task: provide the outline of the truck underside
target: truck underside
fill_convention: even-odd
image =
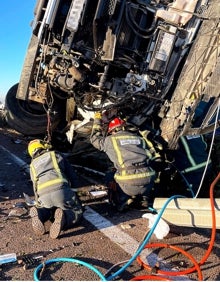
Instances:
[[[38,0],[34,11],[33,30],[21,74],[20,81],[9,90],[6,97],[6,118],[9,125],[24,135],[35,136],[41,135],[53,140],[57,134],[64,136],[60,142],[66,142],[76,151],[84,143],[88,144],[94,113],[98,111],[116,114],[126,119],[128,124],[136,128],[147,128],[155,138],[159,136],[166,142],[169,149],[176,150],[180,136],[213,133],[219,126],[219,105],[220,83],[219,79],[220,69],[220,4],[218,0],[59,0]]]

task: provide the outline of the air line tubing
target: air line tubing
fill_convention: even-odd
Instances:
[[[142,243],[141,244],[137,251],[127,263],[120,269],[116,272],[110,276],[106,278],[109,282],[109,280],[113,280],[116,276],[120,275],[139,255],[145,247],[147,243],[152,235],[161,217],[167,206],[173,199],[180,198],[185,198],[184,196],[180,195],[175,195],[171,197],[166,201],[166,202],[160,212],[159,212],[157,217],[152,227],[148,233],[146,237]]]
[[[161,217],[167,206],[173,199],[180,198],[184,198],[186,197],[180,195],[176,195],[174,196],[173,196],[168,199],[159,213],[151,229],[148,233],[146,237],[140,246],[137,251],[131,258],[128,262],[117,271],[108,277],[106,277],[99,272],[96,268],[89,264],[79,260],[71,258],[59,258],[48,260],[41,264],[35,269],[34,273],[34,277],[35,281],[40,281],[38,277],[38,274],[41,269],[46,265],[56,262],[74,262],[85,266],[93,271],[104,281],[114,280],[114,278],[121,274],[121,273],[125,271],[125,269],[129,267],[132,262],[136,259],[144,248],[147,243],[152,235]]]
[[[211,184],[210,187],[210,199],[212,218],[212,231],[209,246],[206,252],[200,261],[200,262],[197,263],[193,257],[190,254],[183,250],[177,247],[172,246],[167,244],[159,243],[154,243],[146,245],[144,248],[148,248],[163,247],[174,249],[180,252],[186,256],[193,262],[194,266],[183,271],[167,272],[169,271],[158,270],[157,273],[163,275],[176,276],[185,275],[193,272],[197,270],[199,278],[199,280],[202,280],[202,274],[200,268],[201,264],[202,266],[209,256],[212,250],[215,241],[216,231],[216,218],[214,204],[214,199],[213,194],[214,188],[217,182],[219,181],[220,177],[220,171],[217,176]],[[149,270],[153,267],[151,267],[143,262],[140,257],[136,257],[139,264],[145,268],[145,269]],[[138,278],[137,276],[135,280],[139,279]],[[140,277],[141,281],[143,277]]]
[[[113,280],[117,276],[123,272],[135,259],[146,269],[151,269],[150,266],[142,262],[139,256],[144,248],[165,247],[177,250],[183,254],[187,257],[193,262],[194,266],[184,271],[170,272],[166,271],[158,270],[157,273],[163,275],[178,276],[188,274],[193,272],[197,270],[198,274],[200,280],[202,280],[202,275],[200,267],[206,261],[210,254],[212,250],[215,241],[216,231],[216,217],[215,213],[213,191],[216,184],[220,179],[220,171],[217,176],[210,186],[210,200],[212,216],[212,231],[209,245],[208,249],[198,264],[195,259],[187,252],[178,247],[174,247],[168,244],[160,243],[155,243],[147,244],[155,229],[162,215],[170,201],[176,198],[185,198],[184,196],[178,195],[173,196],[168,199],[159,213],[151,229],[136,252],[132,257],[124,266],[114,273],[108,277],[106,277],[101,273],[97,269],[91,265],[85,262],[72,258],[59,258],[48,260],[41,264],[35,269],[34,274],[34,280],[39,282],[38,274],[41,269],[46,265],[56,262],[71,262],[75,263],[80,264],[88,268],[94,272],[100,277],[102,281],[106,281]],[[153,280],[170,280],[167,278],[154,275],[146,275],[137,277],[130,279],[134,281],[146,280],[147,278]]]
[[[72,258],[68,258],[62,257],[64,258],[57,258],[48,260],[41,264],[35,269],[34,274],[34,280],[36,281],[40,281],[38,277],[38,274],[41,269],[46,265],[51,264],[57,262],[69,262],[79,264],[84,266],[88,268],[94,272],[100,277],[102,281],[106,281],[106,279],[104,275],[97,269],[90,264],[87,263],[77,259]]]
[[[186,197],[180,195],[176,195],[174,196],[173,196],[168,199],[159,213],[151,229],[148,233],[146,237],[140,246],[137,251],[126,264],[117,271],[108,277],[106,277],[102,274],[94,267],[91,265],[80,260],[75,259],[71,258],[59,258],[48,260],[41,264],[37,266],[37,267],[34,272],[34,280],[36,281],[40,281],[38,277],[39,271],[46,265],[56,262],[74,262],[83,265],[88,268],[95,272],[103,281],[107,281],[112,280],[117,276],[121,274],[138,256],[144,248],[146,244],[149,240],[153,233],[163,213],[170,201],[171,201],[176,198],[184,198]]]

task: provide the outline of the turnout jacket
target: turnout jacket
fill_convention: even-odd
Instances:
[[[37,198],[46,193],[52,192],[61,189],[65,188],[76,187],[78,184],[76,176],[71,166],[68,162],[63,155],[55,151],[42,151],[39,155],[32,159],[30,166],[30,173],[31,179],[33,183],[35,195]]]
[[[107,136],[106,137],[102,135],[101,126],[98,121],[95,120],[90,138],[92,145],[99,150],[105,152],[113,163],[115,168],[116,168],[115,179],[118,183],[122,182],[126,182],[133,183],[139,185],[143,185],[149,183],[151,178],[155,176],[155,172],[149,165],[149,161],[153,156],[148,145],[143,137],[138,135],[135,133],[123,130]]]

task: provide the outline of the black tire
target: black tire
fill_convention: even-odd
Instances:
[[[19,132],[25,135],[34,136],[45,134],[47,130],[48,118],[45,109],[41,104],[34,102],[25,100],[17,99],[16,95],[18,87],[18,84],[16,84],[10,88],[6,96],[5,103],[5,109],[6,121],[9,126]],[[51,115],[51,122],[52,130],[54,130],[60,121],[61,119],[60,115],[61,111],[53,109],[56,113]]]
[[[20,77],[18,89],[16,95],[17,98],[22,100],[26,100],[26,97],[28,97],[29,86],[33,84],[34,83],[33,78],[33,74],[36,70],[37,66],[37,58],[39,50],[39,41],[38,37],[32,34],[27,51],[22,69],[21,75]]]

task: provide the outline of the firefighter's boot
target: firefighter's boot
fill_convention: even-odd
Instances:
[[[30,214],[32,221],[32,225],[33,231],[38,235],[42,235],[46,233],[44,224],[50,217],[50,211],[44,208],[42,208],[32,207],[30,210]]]
[[[64,212],[61,208],[57,208],[54,215],[54,221],[51,226],[49,234],[52,239],[54,239],[58,238],[61,232],[62,231],[65,224],[65,217]]]

